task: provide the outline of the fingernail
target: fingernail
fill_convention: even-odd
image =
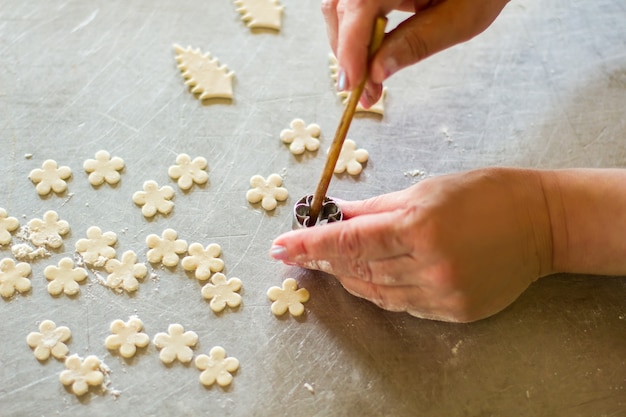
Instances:
[[[270,250],[270,255],[273,259],[283,261],[287,259],[288,259],[287,253],[287,249],[283,246],[277,245],[273,245]]]
[[[396,72],[400,69],[397,62],[394,58],[390,56],[385,59],[383,63],[383,67],[385,79],[387,78]]]
[[[347,77],[345,71],[342,69],[340,69],[337,84],[337,90],[340,92],[344,92],[347,88]]]

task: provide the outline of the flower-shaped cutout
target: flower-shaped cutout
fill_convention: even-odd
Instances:
[[[201,291],[202,296],[206,299],[210,301],[210,308],[217,313],[223,311],[227,305],[232,308],[238,307],[241,303],[242,299],[240,294],[236,293],[241,289],[242,283],[240,279],[236,278],[231,278],[227,280],[225,275],[221,273],[215,273],[211,278],[209,283],[205,284]]]
[[[177,233],[175,230],[168,228],[163,231],[161,239],[157,234],[149,234],[146,239],[146,243],[149,249],[147,253],[147,258],[150,263],[156,263],[160,262],[167,267],[175,267],[179,262],[179,255],[184,254],[187,250],[188,246],[187,241],[181,239],[177,239]]]
[[[214,243],[210,244],[205,248],[199,243],[192,243],[188,249],[188,256],[184,257],[181,263],[182,267],[187,271],[195,271],[195,278],[201,281],[209,279],[212,273],[221,272],[224,267],[224,261],[219,258],[221,254],[221,247],[217,244]]]
[[[7,298],[13,296],[15,292],[23,293],[29,291],[31,288],[31,282],[28,276],[31,272],[31,268],[28,263],[20,262],[16,264],[11,258],[4,258],[0,263],[0,296]]]
[[[279,4],[278,0],[235,0],[236,10],[241,14],[241,18],[249,28],[254,29],[260,28],[280,30],[281,24],[281,17],[284,7]]]
[[[104,380],[104,375],[101,369],[101,361],[94,355],[87,356],[84,360],[75,354],[68,357],[65,361],[66,370],[60,372],[60,382],[66,386],[70,385],[73,392],[78,396],[85,395],[88,391],[90,386],[98,386],[102,384]]]
[[[267,211],[275,210],[278,201],[285,201],[288,197],[288,190],[282,187],[282,177],[278,174],[272,174],[266,179],[259,175],[254,175],[250,180],[251,189],[247,191],[246,198],[252,204],[260,202],[262,207]]]
[[[7,212],[4,208],[0,208],[0,245],[5,245],[11,242],[11,233],[19,228],[19,221],[14,217],[9,217]]]
[[[75,246],[76,250],[83,258],[84,262],[95,267],[103,267],[109,259],[116,257],[116,251],[112,246],[116,244],[117,240],[117,237],[115,233],[110,231],[103,233],[99,227],[95,226],[88,227],[86,234],[88,239],[81,239],[76,242]]]
[[[143,328],[143,323],[138,317],[132,316],[127,323],[118,319],[113,321],[110,326],[110,330],[112,334],[105,339],[105,345],[108,350],[119,350],[119,354],[125,358],[130,358],[135,355],[138,347],[142,348],[148,345],[150,341],[149,336],[141,331]]]
[[[217,384],[223,387],[230,385],[233,378],[232,373],[238,370],[239,366],[239,361],[233,357],[226,357],[226,351],[220,346],[215,346],[210,350],[209,355],[201,354],[196,357],[195,362],[196,367],[202,371],[199,377],[200,382],[206,386],[210,386],[217,382]]]
[[[41,169],[37,168],[32,170],[29,175],[29,179],[35,184],[37,193],[42,196],[46,195],[53,191],[58,194],[64,192],[67,188],[67,184],[65,180],[71,176],[71,169],[66,166],[59,167],[56,161],[50,159],[43,162]]]
[[[289,148],[292,154],[297,155],[304,153],[305,150],[312,151],[318,150],[320,145],[319,137],[321,133],[319,125],[313,123],[307,126],[302,119],[296,118],[290,124],[291,129],[285,129],[280,132],[280,137],[283,142],[290,145]]]
[[[124,161],[118,157],[111,158],[110,153],[104,150],[100,150],[95,155],[95,159],[88,159],[84,162],[83,167],[88,174],[88,179],[91,185],[98,186],[105,182],[111,185],[117,184],[121,178],[120,172],[125,166]]]
[[[120,292],[124,290],[128,292],[133,292],[137,290],[139,285],[138,279],[143,279],[147,274],[147,268],[145,264],[141,263],[137,263],[137,257],[134,251],[130,250],[123,253],[121,261],[115,259],[111,259],[105,263],[105,269],[109,274],[106,280],[106,284],[108,287]]]
[[[303,303],[308,301],[310,296],[309,292],[304,288],[298,289],[298,284],[294,278],[288,278],[283,281],[282,288],[274,286],[269,289],[267,293],[268,297],[272,301],[271,310],[274,315],[279,316],[284,314],[288,309],[291,316],[298,316],[302,315],[304,311],[304,307]]]
[[[29,221],[28,224],[30,231],[29,239],[34,245],[39,247],[43,246],[47,246],[51,248],[59,248],[63,243],[62,236],[67,234],[70,230],[68,222],[63,220],[59,220],[58,214],[54,210],[50,210],[44,213],[43,219],[36,218]]]
[[[44,269],[44,276],[50,281],[47,286],[48,292],[52,295],[58,295],[62,292],[68,295],[76,295],[79,291],[79,284],[77,283],[84,281],[87,277],[87,271],[83,268],[77,267],[75,268],[74,262],[70,257],[65,257],[59,261],[58,266],[50,265]]]
[[[192,160],[187,154],[182,153],[177,156],[175,165],[170,166],[168,170],[168,174],[173,180],[177,180],[178,186],[183,190],[188,190],[192,187],[194,183],[201,185],[206,183],[209,177],[206,171],[207,165],[207,160],[203,157],[197,157]]]
[[[217,59],[211,57],[209,52],[202,54],[199,48],[194,50],[189,45],[186,49],[179,45],[174,45],[178,67],[182,71],[182,75],[186,80],[185,84],[191,87],[192,94],[199,94],[199,99],[203,100],[211,98],[221,98],[232,99],[233,95],[232,83],[234,75],[225,65],[221,65]]]
[[[57,326],[52,320],[43,320],[39,326],[39,332],[32,332],[27,335],[27,343],[34,351],[34,355],[38,360],[43,361],[47,360],[51,355],[57,359],[64,359],[69,350],[65,343],[71,336],[71,332],[69,328],[64,326]]]
[[[334,170],[335,173],[339,174],[344,172],[347,170],[348,174],[353,175],[358,175],[362,170],[362,164],[368,160],[369,154],[365,149],[357,149],[356,143],[350,139],[346,139],[344,143]]]
[[[144,191],[138,191],[133,194],[133,202],[138,205],[142,206],[141,212],[146,218],[153,217],[157,212],[163,214],[168,214],[172,211],[174,204],[171,200],[174,196],[174,191],[172,187],[166,185],[160,188],[156,181],[150,180],[143,183],[143,187]]]
[[[186,363],[190,362],[193,356],[193,352],[191,348],[197,344],[198,338],[197,334],[192,331],[184,331],[183,325],[177,324],[170,324],[168,327],[168,333],[160,332],[155,335],[153,342],[160,351],[160,359],[164,364],[169,364],[177,359],[181,362]]]

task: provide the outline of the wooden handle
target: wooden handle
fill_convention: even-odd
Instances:
[[[368,62],[365,75],[358,85],[351,93],[341,118],[333,141],[330,147],[324,168],[321,177],[314,194],[309,213],[309,216],[311,220],[309,226],[314,226],[317,222],[321,209],[341,151],[357,106],[364,89],[369,76],[369,61],[374,55],[380,47],[384,38],[387,21],[387,17],[379,17],[376,21],[370,42],[368,54]]]

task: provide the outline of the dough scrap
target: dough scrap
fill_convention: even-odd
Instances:
[[[233,378],[232,373],[238,370],[239,366],[239,361],[233,357],[226,357],[226,351],[220,346],[215,346],[210,350],[209,355],[201,354],[196,357],[195,364],[198,369],[202,371],[199,377],[200,383],[206,386],[210,386],[217,382],[217,384],[223,387],[230,385]]]
[[[156,182],[152,180],[147,180],[143,185],[144,191],[138,191],[133,194],[133,202],[138,205],[142,206],[142,214],[147,218],[153,217],[157,212],[166,215],[172,211],[174,204],[171,200],[174,196],[174,191],[172,187],[166,185],[160,188]]]
[[[18,229],[20,225],[18,220],[14,217],[9,217],[7,212],[4,208],[0,208],[0,245],[5,245],[10,243],[12,238],[11,233]]]
[[[182,46],[175,44],[174,49],[176,53],[176,60],[183,76],[186,80],[185,84],[191,87],[192,94],[199,94],[199,99],[203,100],[211,98],[223,98],[232,99],[233,95],[232,80],[233,82],[234,72],[228,70],[226,66],[220,65],[218,59],[212,58],[209,52],[202,54],[199,48],[194,50],[191,46],[184,48]]]
[[[84,162],[83,167],[88,174],[88,179],[91,185],[98,186],[105,182],[111,185],[117,184],[121,178],[120,172],[125,166],[124,161],[118,157],[111,158],[110,153],[104,150],[101,150],[95,153],[95,159],[88,159]]]
[[[126,322],[119,319],[113,321],[110,326],[110,330],[113,334],[108,336],[105,340],[105,345],[108,350],[119,350],[119,354],[125,358],[132,358],[136,353],[137,347],[142,348],[148,345],[150,341],[149,335],[140,331],[143,329],[143,323],[138,317],[133,316]]]
[[[321,129],[319,125],[313,123],[307,126],[302,119],[296,118],[290,124],[290,129],[281,130],[280,137],[283,142],[290,145],[289,148],[292,154],[297,155],[304,153],[305,150],[312,151],[318,150],[320,145],[319,137],[321,133]]]
[[[155,234],[148,235],[146,239],[146,243],[149,249],[147,253],[147,258],[150,263],[156,263],[160,262],[167,267],[175,267],[179,262],[179,255],[183,254],[187,251],[188,245],[186,240],[181,239],[177,239],[177,232],[174,230],[169,228],[162,231],[162,237],[160,238]]]
[[[64,192],[67,188],[67,184],[65,180],[71,176],[72,172],[70,168],[66,166],[58,167],[57,162],[53,160],[49,159],[43,162],[41,169],[34,169],[29,173],[29,178],[36,186],[36,191],[40,196],[44,196],[53,191],[58,194]]]
[[[12,297],[16,291],[22,293],[29,291],[31,288],[31,282],[28,277],[31,272],[31,268],[28,263],[20,262],[16,264],[11,258],[5,258],[0,261],[0,295],[5,298]]]
[[[235,0],[235,5],[238,6],[236,10],[242,15],[241,18],[249,28],[262,28],[280,30],[281,26],[281,19],[284,8],[277,0]]]
[[[160,351],[159,357],[162,362],[166,364],[170,364],[177,359],[181,362],[186,363],[190,362],[193,356],[193,352],[191,348],[197,344],[198,338],[197,334],[192,331],[185,332],[183,326],[179,324],[170,324],[168,327],[168,333],[160,332],[155,335],[153,342]]]
[[[46,246],[55,249],[61,247],[63,243],[62,236],[66,235],[70,230],[69,223],[63,220],[59,220],[58,214],[54,210],[50,210],[44,213],[43,219],[36,218],[29,221],[28,226],[30,231],[29,238],[32,244],[39,247]]]
[[[37,259],[47,257],[52,254],[44,247],[40,247],[36,248],[36,249],[25,243],[19,243],[21,244],[16,244],[11,247],[12,254],[17,260],[24,261],[33,261]]]
[[[113,259],[116,255],[116,251],[112,246],[116,244],[117,240],[117,235],[111,231],[103,233],[99,227],[95,226],[88,227],[86,234],[88,239],[81,239],[76,242],[75,246],[76,250],[83,258],[84,262],[95,267],[103,267],[109,259]]]
[[[377,102],[373,104],[370,108],[366,108],[362,106],[359,101],[355,110],[358,113],[374,113],[384,115],[384,101],[386,97],[387,91],[387,87],[383,87],[381,95]],[[334,81],[335,88],[337,88],[337,82],[339,69],[339,65],[337,60],[334,54],[330,52],[329,57],[330,63],[329,67],[331,72],[331,77]],[[350,97],[350,92],[345,91],[341,91],[336,94],[341,98],[343,104],[347,103]]]
[[[221,254],[221,248],[219,245],[214,243],[210,244],[205,248],[199,243],[192,243],[187,250],[189,255],[183,258],[181,264],[186,271],[195,271],[195,278],[201,281],[209,279],[212,273],[221,272],[224,267],[224,261],[219,258]]]
[[[87,277],[87,272],[84,268],[78,267],[74,268],[75,265],[73,260],[68,257],[64,257],[59,261],[58,266],[50,265],[44,269],[44,276],[50,281],[47,286],[48,292],[52,295],[58,295],[62,292],[68,295],[76,295],[79,291],[79,284],[77,283],[84,281]]]
[[[211,277],[210,282],[204,285],[201,291],[202,296],[206,299],[210,301],[210,308],[217,313],[223,311],[227,305],[232,308],[238,307],[241,303],[242,299],[241,295],[237,293],[242,288],[242,283],[240,279],[236,278],[231,278],[227,280],[225,275],[218,272]]]
[[[168,170],[168,174],[173,180],[177,180],[178,186],[183,190],[188,190],[192,187],[194,183],[201,185],[206,183],[208,180],[208,175],[205,170],[207,167],[207,162],[205,158],[201,157],[197,157],[192,160],[187,154],[182,153],[177,156],[175,165],[170,166]]]
[[[294,278],[288,278],[283,281],[282,288],[274,286],[269,289],[267,293],[269,299],[273,302],[271,306],[271,310],[274,315],[279,316],[283,315],[288,310],[292,316],[301,316],[304,312],[304,305],[302,304],[309,300],[310,296],[309,292],[304,288],[298,289],[298,284]]]
[[[351,175],[358,175],[362,170],[362,164],[368,160],[369,156],[368,152],[364,149],[357,149],[356,143],[350,139],[346,139],[344,143],[335,167],[334,173],[340,174],[346,171]]]
[[[146,265],[142,263],[137,263],[137,257],[134,251],[130,250],[123,253],[121,261],[113,259],[108,260],[105,265],[105,269],[109,274],[106,280],[106,286],[120,292],[124,290],[130,293],[136,291],[139,285],[138,279],[142,279],[146,276],[148,271]]]
[[[274,173],[269,176],[266,181],[261,175],[254,175],[250,180],[251,189],[247,191],[246,198],[252,204],[260,202],[262,207],[267,211],[275,210],[278,201],[285,201],[288,197],[288,190],[282,187],[282,177],[278,174]]]
[[[66,370],[62,371],[59,378],[61,383],[66,386],[70,385],[73,392],[76,396],[81,396],[88,392],[90,386],[101,386],[104,380],[104,374],[101,369],[102,364],[99,358],[93,355],[87,356],[84,360],[76,354],[72,354],[65,361]]]
[[[34,351],[34,355],[38,360],[43,361],[47,360],[51,355],[57,359],[64,359],[69,350],[65,343],[71,336],[71,332],[69,328],[64,326],[57,327],[53,321],[49,320],[43,320],[39,326],[39,332],[32,332],[27,335],[27,343]]]

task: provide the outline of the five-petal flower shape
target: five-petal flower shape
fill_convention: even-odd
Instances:
[[[52,320],[43,320],[39,326],[39,332],[32,332],[27,335],[27,343],[34,351],[34,355],[38,360],[43,361],[47,360],[51,355],[57,359],[64,359],[69,350],[65,343],[71,336],[71,332],[69,328],[64,326],[57,326]]]
[[[4,208],[0,208],[0,245],[5,245],[11,242],[11,232],[17,230],[19,226],[19,221],[14,217],[9,217],[6,210]]]
[[[106,285],[111,288],[119,292],[123,290],[130,292],[137,291],[139,284],[138,279],[141,279],[145,277],[147,273],[147,268],[145,264],[141,263],[137,263],[137,257],[134,251],[130,250],[123,253],[122,260],[112,259],[106,262],[105,267],[106,270],[109,274],[106,280]]]
[[[267,293],[270,300],[273,301],[271,308],[272,313],[278,316],[283,315],[288,309],[291,315],[296,316],[302,315],[304,311],[304,307],[303,303],[309,300],[310,295],[307,289],[302,288],[298,289],[298,284],[294,278],[288,278],[283,281],[282,288],[274,286],[269,289]]]
[[[104,375],[101,369],[101,361],[94,355],[87,356],[84,360],[75,354],[68,357],[65,361],[66,370],[62,371],[59,378],[61,383],[66,386],[71,385],[71,389],[78,397],[88,392],[90,386],[98,386],[102,384],[104,380]]]
[[[346,139],[344,143],[334,170],[334,173],[340,174],[346,171],[351,175],[358,175],[362,170],[362,164],[368,160],[369,154],[365,149],[357,149],[356,143],[350,139]]]
[[[100,150],[95,155],[95,159],[89,159],[84,162],[83,167],[88,174],[88,181],[94,186],[98,186],[106,182],[111,185],[117,184],[120,180],[121,177],[120,172],[124,167],[124,161],[118,157],[111,158],[110,153],[104,150]]]
[[[34,245],[39,247],[43,246],[47,246],[51,248],[59,248],[63,243],[62,236],[67,234],[70,230],[68,222],[63,220],[59,220],[58,214],[54,210],[50,210],[44,213],[43,219],[36,218],[29,221],[28,226],[30,230],[29,239]]]
[[[241,295],[237,293],[241,288],[242,284],[241,280],[237,278],[231,278],[227,280],[225,275],[221,273],[215,273],[211,278],[209,283],[205,284],[200,292],[205,299],[210,300],[210,308],[216,313],[224,310],[227,305],[232,308],[238,307],[241,303]]]
[[[253,204],[261,202],[261,205],[265,210],[270,211],[275,209],[277,205],[277,201],[285,201],[288,197],[288,190],[282,187],[282,177],[277,174],[272,174],[265,180],[261,175],[254,175],[250,180],[251,189],[247,191],[246,197],[249,202]]]
[[[174,204],[171,200],[175,195],[173,188],[167,185],[160,188],[156,181],[151,180],[144,182],[143,187],[144,191],[138,191],[133,194],[133,202],[138,205],[142,206],[142,213],[146,218],[153,217],[157,212],[163,214],[168,214],[172,211]]]
[[[120,355],[125,358],[130,358],[135,355],[137,347],[142,348],[148,345],[150,341],[149,336],[141,331],[143,328],[143,322],[137,317],[131,317],[127,323],[118,319],[113,321],[110,326],[110,329],[113,334],[108,336],[105,340],[105,346],[110,350],[119,350]]]
[[[31,268],[28,263],[20,262],[16,264],[11,258],[4,258],[0,263],[0,295],[3,297],[8,298],[14,295],[15,291],[22,293],[29,291],[31,288],[31,282],[28,276],[31,272]]]
[[[319,125],[313,123],[307,126],[302,119],[296,118],[290,124],[291,129],[285,129],[280,132],[280,137],[283,142],[290,145],[289,148],[292,154],[297,155],[304,153],[305,150],[312,151],[318,150],[320,145],[319,137],[321,133]]]
[[[65,166],[58,167],[57,162],[53,160],[49,159],[43,162],[41,169],[37,168],[32,170],[29,175],[30,180],[35,184],[37,193],[42,196],[46,195],[53,191],[58,194],[64,192],[67,188],[67,184],[65,180],[71,176],[71,170],[69,167]]]
[[[202,371],[199,377],[200,382],[206,386],[210,386],[217,382],[217,384],[223,387],[230,385],[232,381],[233,377],[231,373],[237,371],[239,367],[239,361],[233,357],[226,357],[226,351],[220,346],[215,346],[210,351],[209,355],[201,354],[196,357],[195,362],[196,367]]]
[[[193,352],[191,348],[197,344],[198,338],[197,334],[192,331],[185,332],[183,326],[179,324],[170,324],[168,327],[168,333],[160,332],[155,335],[153,342],[160,351],[159,357],[164,364],[169,364],[177,359],[181,362],[186,363],[190,362],[193,356]]]
[[[44,269],[44,276],[50,281],[47,286],[48,292],[52,295],[59,295],[62,291],[67,295],[76,295],[79,291],[79,286],[78,282],[84,281],[87,277],[86,269],[78,267],[74,268],[74,261],[68,257],[64,257],[59,261],[58,266],[50,265]]]
[[[205,248],[199,243],[193,243],[189,246],[188,251],[189,255],[183,258],[181,264],[186,271],[195,271],[195,278],[201,281],[209,279],[212,273],[222,271],[224,267],[224,261],[219,258],[221,254],[221,247],[217,244],[214,243],[210,244]]]
[[[75,245],[76,250],[83,258],[84,262],[95,267],[103,267],[109,259],[115,258],[116,250],[112,247],[117,241],[117,237],[115,233],[110,231],[103,233],[99,227],[95,226],[91,226],[86,232],[87,238],[78,240]]]
[[[176,165],[169,166],[168,174],[173,180],[177,180],[178,186],[183,190],[187,190],[191,188],[194,183],[201,185],[206,183],[209,177],[206,171],[207,163],[206,159],[202,157],[196,157],[192,161],[188,154],[182,153],[177,156],[176,161]]]
[[[149,234],[146,239],[146,243],[149,249],[146,256],[150,263],[156,263],[160,262],[167,267],[175,267],[179,262],[179,255],[183,254],[187,251],[188,245],[186,241],[182,239],[177,239],[177,233],[175,230],[168,228],[163,231],[161,239],[157,234]]]

